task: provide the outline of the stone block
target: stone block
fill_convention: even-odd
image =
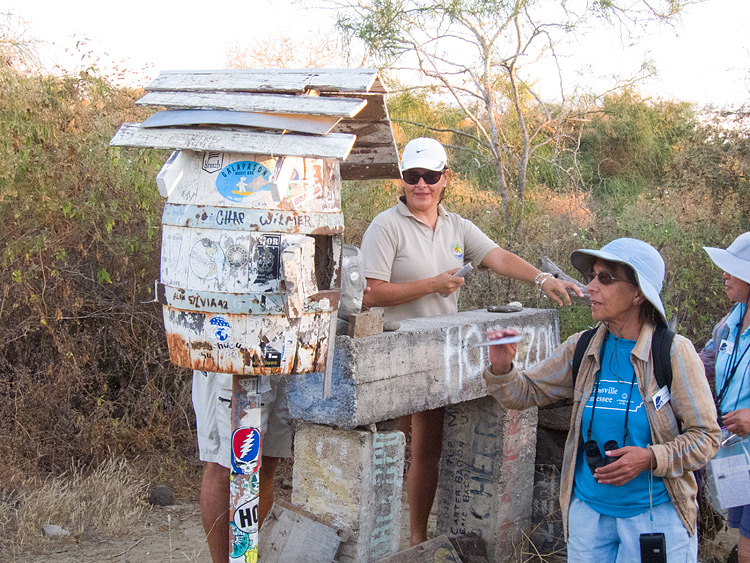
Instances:
[[[401,431],[377,432],[337,429],[325,425],[299,424],[295,437],[295,455],[292,502],[339,528],[348,536],[348,540],[341,544],[337,561],[341,563],[367,563],[398,552],[400,538],[401,501],[405,438]]]
[[[436,533],[458,535],[473,532],[486,542],[490,560],[497,563],[512,560],[515,551],[523,542],[531,517],[536,437],[537,409],[533,408],[523,411],[506,411],[490,396],[449,407],[446,411],[443,449],[438,488]]]
[[[403,320],[398,331],[355,339],[345,336],[337,336],[333,361],[332,390],[328,397],[322,398],[323,373],[303,374],[289,379],[288,386],[290,409],[293,417],[306,421],[346,428],[368,425],[407,414],[472,400],[487,395],[482,373],[488,362],[488,348],[471,346],[484,340],[488,328],[504,327],[516,329],[526,337],[518,345],[517,362],[520,367],[526,367],[548,356],[559,344],[559,320],[556,310],[525,309],[520,312],[500,315],[482,310],[464,312],[445,316]]]
[[[348,335],[353,338],[358,338],[380,334],[383,332],[383,315],[382,310],[372,310],[349,315]]]

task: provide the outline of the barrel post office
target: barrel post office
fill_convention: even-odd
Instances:
[[[330,372],[340,292],[344,224],[341,209],[341,179],[399,178],[398,155],[384,100],[385,91],[375,69],[323,70],[241,70],[161,72],[137,103],[162,109],[142,123],[124,123],[112,140],[111,145],[173,149],[156,180],[160,193],[167,198],[163,215],[161,270],[155,293],[161,303],[171,362],[186,368],[233,374],[230,498],[230,561],[252,560],[258,553],[257,507],[259,490],[258,470],[260,459],[260,384],[257,376]]]

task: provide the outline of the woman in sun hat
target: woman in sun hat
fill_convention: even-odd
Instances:
[[[513,365],[517,344],[490,345],[490,367],[484,374],[488,390],[505,408],[518,409],[547,405],[560,399],[573,399],[570,427],[565,446],[560,488],[560,502],[567,539],[569,563],[604,562],[628,563],[641,560],[640,534],[659,532],[664,533],[668,561],[697,561],[697,487],[692,471],[702,467],[717,451],[720,433],[711,396],[700,361],[689,339],[675,335],[670,350],[672,383],[660,387],[655,377],[652,341],[657,327],[667,325],[660,293],[666,269],[658,251],[643,241],[622,237],[605,245],[601,250],[581,249],[571,254],[571,263],[588,281],[592,318],[599,323],[584,353],[576,377],[573,373],[573,357],[582,333],[572,335],[546,359],[522,372]],[[513,329],[488,330],[488,338],[495,339],[515,334]]]
[[[722,447],[729,447],[735,439],[732,435],[743,438],[750,433],[750,315],[747,308],[750,303],[750,231],[738,236],[727,249],[704,247],[712,261],[722,269],[726,295],[733,303],[729,312],[713,329],[712,337],[699,355],[704,363],[709,380],[714,382],[714,397],[723,432]],[[740,563],[750,563],[750,505],[728,508],[728,523],[730,527],[739,529],[738,559]]]
[[[465,278],[453,275],[463,266],[470,263],[481,269],[491,269],[498,274],[533,283],[559,304],[571,304],[567,289],[582,295],[576,285],[554,278],[551,274],[542,272],[518,256],[501,248],[470,221],[445,210],[441,203],[449,178],[446,151],[436,139],[418,138],[410,141],[403,150],[400,167],[403,193],[395,206],[377,215],[364,234],[361,247],[367,284],[370,290],[363,298],[366,307],[383,307],[386,321],[392,321],[457,313],[459,288],[465,283]],[[427,540],[427,524],[437,485],[440,455],[442,450],[444,408],[440,398],[426,397],[425,402],[431,409],[401,418],[400,427],[408,437],[411,431],[411,458],[406,483],[411,524],[410,541],[412,546]]]

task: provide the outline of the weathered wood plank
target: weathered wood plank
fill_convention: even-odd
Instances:
[[[169,110],[157,112],[143,122],[142,127],[146,128],[195,125],[219,125],[253,127],[261,129],[268,129],[285,130],[320,135],[324,135],[330,132],[341,119],[337,117],[314,115],[270,114],[251,112],[220,110]]]
[[[139,124],[124,123],[110,142],[111,145],[136,147],[225,152],[296,156],[306,158],[319,158],[344,160],[349,154],[356,139],[353,135],[331,133],[325,136],[313,136],[290,134],[281,135],[261,132],[217,129],[183,128],[143,128]]]
[[[582,299],[575,292],[569,291],[568,293],[575,299],[586,303],[590,303],[590,297],[585,285],[576,279],[569,276],[547,256],[542,256],[540,260],[540,269],[544,272],[552,273],[556,277],[565,281],[574,283],[580,288],[584,296]]]
[[[303,69],[299,70],[275,69],[271,70],[241,69],[223,69],[221,70],[163,71],[156,79],[146,87],[147,91],[179,90],[184,91],[215,91],[296,92],[301,93],[311,90],[317,90],[323,92],[370,92],[386,93],[375,69]]]
[[[433,563],[437,562],[444,563],[463,563],[461,558],[454,548],[448,535],[441,535],[392,556],[377,560],[377,563]]]
[[[344,117],[354,117],[368,105],[368,100],[348,97],[333,97],[269,94],[241,92],[202,92],[156,91],[148,93],[136,102],[137,105],[175,109],[225,110],[270,113],[318,115]]]
[[[389,163],[357,164],[350,165],[345,162],[341,164],[341,178],[348,181],[355,180],[386,179],[396,179],[400,178],[400,172],[397,164]]]
[[[349,99],[360,99],[367,102],[366,107],[356,114],[357,119],[372,121],[390,120],[385,102],[385,98],[382,94],[370,93],[321,93],[321,98],[342,100]]]
[[[261,537],[259,543],[259,561],[266,563],[285,563],[289,562],[306,563],[316,563],[333,561],[342,538],[340,530],[322,521],[314,515],[300,508],[282,500],[276,500],[260,531]]]
[[[333,127],[332,132],[340,133],[353,134],[357,136],[357,140],[355,143],[355,148],[363,148],[375,146],[392,147],[395,155],[395,142],[390,122],[386,121],[375,122],[356,119],[341,120]]]
[[[394,179],[401,178],[395,144],[388,146],[359,147],[355,144],[347,158],[341,165],[341,175],[343,180],[369,179],[373,178]]]

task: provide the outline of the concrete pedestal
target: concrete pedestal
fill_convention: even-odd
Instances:
[[[443,451],[438,489],[436,533],[454,535],[473,533],[486,540],[490,560],[498,563],[512,559],[513,553],[523,542],[531,514],[536,437],[537,408],[521,411],[506,411],[493,398],[485,397],[449,407],[446,412]]]
[[[311,424],[301,424],[295,436],[295,455],[292,502],[324,519],[343,531],[349,538],[340,546],[337,561],[341,563],[363,563],[380,559],[396,553],[400,542],[401,497],[405,439],[401,431],[373,432],[362,430],[346,430]]]

